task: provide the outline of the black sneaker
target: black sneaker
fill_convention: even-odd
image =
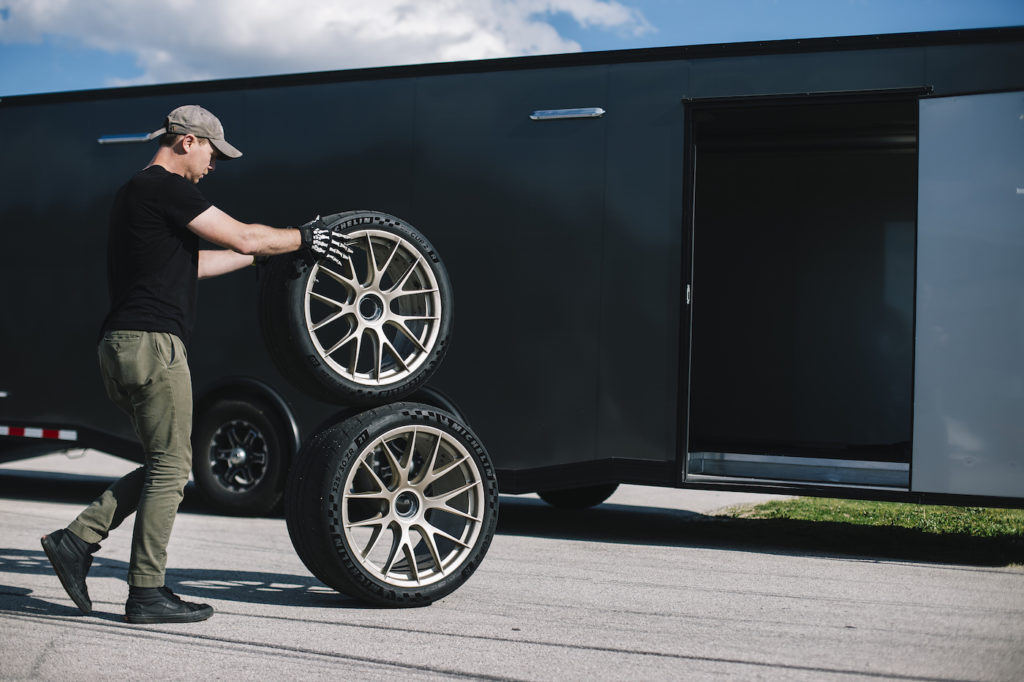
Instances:
[[[54,570],[66,592],[85,615],[92,611],[92,605],[86,586],[85,579],[93,560],[92,553],[98,549],[100,545],[87,543],[66,529],[61,529],[42,537],[41,544]]]
[[[158,588],[131,588],[125,609],[125,619],[128,623],[139,624],[182,623],[196,622],[208,619],[213,615],[213,608],[206,604],[198,604],[183,601],[167,587]]]

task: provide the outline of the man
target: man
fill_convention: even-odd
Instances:
[[[107,395],[128,414],[146,453],[144,465],[113,484],[67,527],[42,537],[42,545],[65,590],[84,614],[92,610],[85,579],[99,543],[131,513],[136,512],[128,579],[129,591],[124,618],[131,623],[193,622],[208,619],[214,611],[209,605],[184,602],[165,587],[166,547],[191,466],[192,391],[186,353],[195,319],[197,280],[228,273],[254,263],[255,258],[307,249],[315,256],[339,262],[351,252],[340,235],[335,235],[317,219],[298,228],[277,229],[266,225],[241,223],[212,205],[195,186],[222,159],[240,158],[241,152],[225,140],[222,124],[212,113],[194,104],[177,108],[167,116],[164,127],[148,136],[161,142],[151,162],[120,189],[112,206],[108,239],[108,285],[111,306],[103,324],[97,351]],[[199,250],[199,237],[226,249]]]

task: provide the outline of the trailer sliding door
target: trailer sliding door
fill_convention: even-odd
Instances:
[[[917,100],[906,95],[895,98],[806,99],[742,104],[697,105],[692,112],[694,168],[692,335],[688,448],[684,475],[688,482],[769,481],[908,489],[912,419]]]
[[[916,492],[1018,497],[1024,492],[1024,91],[922,100],[920,107],[920,163],[915,410],[912,489]]]

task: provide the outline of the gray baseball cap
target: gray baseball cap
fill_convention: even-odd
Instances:
[[[154,139],[166,133],[179,134],[189,134],[208,139],[214,147],[223,157],[232,159],[242,156],[242,152],[229,143],[224,138],[224,129],[218,118],[207,110],[197,105],[185,105],[172,110],[165,120],[164,127],[148,135],[149,139]]]

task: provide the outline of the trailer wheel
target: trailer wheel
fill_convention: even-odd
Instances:
[[[204,499],[222,512],[257,515],[270,512],[280,500],[284,489],[290,457],[285,427],[273,408],[262,401],[224,398],[215,402],[196,417],[193,429],[193,475],[197,488]]]
[[[316,263],[304,255],[291,254],[270,259],[261,278],[260,309],[261,325],[268,350],[279,370],[301,390],[317,398],[338,403],[372,405],[401,399],[423,385],[440,364],[447,350],[452,327],[453,296],[447,273],[434,247],[415,228],[396,217],[373,211],[353,211],[325,217],[324,222],[347,235],[355,253],[342,267],[329,262]]]
[[[539,497],[550,505],[563,509],[584,509],[599,505],[608,499],[617,489],[618,484],[605,484],[578,488],[547,491],[538,492]]]
[[[299,557],[318,579],[340,592],[371,604],[403,607],[424,606],[451,593],[469,578],[485,555],[495,531],[498,509],[498,490],[494,470],[483,447],[474,434],[447,412],[414,403],[398,403],[370,409],[310,437],[290,475],[284,509],[289,533]]]

